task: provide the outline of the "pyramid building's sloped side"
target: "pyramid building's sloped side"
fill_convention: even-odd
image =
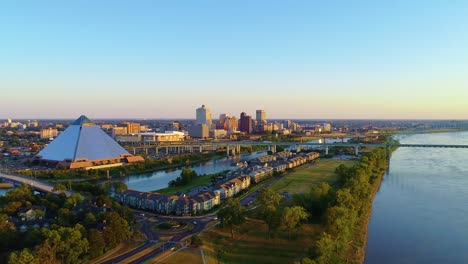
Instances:
[[[98,160],[114,158],[129,154],[126,150],[122,147],[97,126],[84,126],[82,127],[74,158],[74,160],[79,159],[85,158],[91,160]]]
[[[75,156],[75,152],[79,137],[80,133],[80,126],[75,125],[71,125],[64,131],[54,140],[45,148],[36,155],[42,158],[41,159],[54,161],[73,160]]]

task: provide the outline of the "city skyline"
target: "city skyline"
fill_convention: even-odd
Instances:
[[[193,109],[203,104],[210,107],[215,118],[221,113],[229,113],[237,117],[242,111],[254,117],[256,109],[267,109],[269,119],[468,119],[468,106],[466,102],[468,43],[464,28],[468,23],[468,3],[439,3],[435,1],[393,1],[389,3],[366,2],[362,3],[315,3],[307,1],[288,3],[265,1],[226,3],[211,2],[159,3],[144,1],[134,4],[111,1],[68,3],[53,1],[2,3],[0,10],[0,30],[3,40],[0,44],[0,85],[2,89],[0,118],[64,118],[71,119],[82,114],[97,118],[127,118],[150,119],[193,118]]]

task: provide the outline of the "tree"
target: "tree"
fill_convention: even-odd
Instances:
[[[91,226],[92,225],[96,224],[97,221],[95,215],[93,213],[89,212],[88,213],[87,212],[83,221],[83,224],[87,227]]]
[[[100,207],[110,207],[112,205],[112,201],[108,196],[102,195],[100,195],[96,197],[96,205]]]
[[[107,248],[112,248],[121,242],[127,240],[131,235],[130,227],[127,221],[121,217],[118,213],[114,212],[109,212],[104,217],[105,222],[107,225],[103,233],[103,236],[106,242]]]
[[[318,264],[337,263],[335,254],[336,255],[334,251],[335,247],[334,243],[335,243],[330,235],[325,232],[320,235],[320,237],[316,242],[316,246],[317,262]]]
[[[71,226],[73,222],[74,215],[72,211],[69,210],[71,209],[66,208],[62,208],[58,210],[57,217],[57,221],[59,225],[66,226]]]
[[[299,226],[301,222],[306,220],[310,216],[309,215],[303,207],[298,206],[295,206],[291,207],[287,207],[284,209],[281,221],[283,226],[288,232],[288,237],[290,240],[290,233]]]
[[[230,228],[231,232],[231,237],[234,238],[234,225],[238,225],[244,222],[245,220],[245,212],[244,208],[240,205],[239,199],[233,198],[227,198],[226,203],[225,207],[224,207],[218,211],[217,216],[220,220],[221,224],[221,226],[225,227],[225,226]]]
[[[95,258],[101,256],[105,251],[105,246],[106,246],[104,238],[102,234],[98,230],[94,229],[90,229],[88,232],[87,238],[90,245],[92,245],[89,249],[88,254],[91,258]]]
[[[128,187],[124,182],[118,181],[116,182],[114,182],[113,185],[114,190],[116,193],[120,193],[125,191],[129,188]]]
[[[268,237],[270,233],[270,232],[273,227],[274,226],[277,214],[277,206],[278,206],[281,199],[281,197],[279,193],[268,188],[264,188],[261,193],[259,197],[259,201],[261,208],[261,213],[262,217],[265,221],[267,223],[268,229]]]
[[[70,227],[61,227],[56,230],[45,230],[46,237],[52,248],[55,248],[55,253],[56,257],[61,263],[66,264],[85,263],[86,261],[85,256],[89,248],[89,244],[87,239],[83,237],[81,232],[84,228],[79,223],[72,228]]]
[[[69,208],[75,207],[83,201],[83,197],[78,193],[74,193],[67,197],[65,201],[65,206]]]
[[[194,234],[193,236],[192,234],[191,241],[191,245],[199,247],[198,246],[204,245],[203,244],[203,242],[201,238],[196,234]]]
[[[8,263],[11,264],[38,264],[38,262],[34,256],[29,250],[30,249],[24,249],[20,252],[12,252],[10,255]]]
[[[5,214],[0,214],[0,232],[14,231],[15,229],[14,224],[10,222],[9,223],[8,216]]]
[[[57,263],[57,259],[55,254],[56,249],[56,245],[51,245],[48,239],[46,239],[43,243],[35,247],[35,254],[38,261],[38,263]]]
[[[53,188],[52,191],[55,192],[63,192],[63,193],[67,191],[67,189],[65,185],[61,183],[57,183]]]
[[[17,188],[7,192],[6,196],[8,201],[11,202],[21,202],[22,206],[26,206],[31,204],[34,200],[34,195],[32,189],[28,185],[24,184],[23,184]]]

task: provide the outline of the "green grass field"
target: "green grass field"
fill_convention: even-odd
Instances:
[[[199,248],[186,248],[156,263],[167,264],[174,264],[178,263],[183,264],[183,263],[198,264],[203,264],[201,253]],[[156,262],[152,262],[150,263],[154,263]]]
[[[199,176],[189,184],[184,186],[170,187],[165,188],[153,191],[163,194],[175,194],[180,191],[185,192],[190,190],[198,186],[206,186],[210,184],[211,182],[211,176],[213,175],[207,175],[203,176]]]
[[[292,233],[291,240],[288,240],[286,232],[279,231],[274,238],[268,239],[266,233],[267,228],[266,223],[249,220],[240,227],[237,231],[234,239],[231,239],[229,229],[224,229],[214,228],[202,233],[201,237],[203,241],[207,264],[225,263],[254,264],[276,264],[291,263],[295,260],[299,260],[303,256],[307,254],[308,247],[304,245],[310,245],[316,240],[322,229],[318,224],[307,224],[297,231]],[[220,249],[225,251],[221,254],[217,253]]]
[[[334,172],[337,167],[342,164],[349,166],[356,164],[356,161],[334,160],[327,159],[325,160],[321,160],[316,163],[312,165],[305,165],[297,169],[277,182],[268,187],[281,193],[285,191],[291,193],[289,194],[305,193],[309,192],[311,187],[315,186],[322,182],[328,182],[331,186],[337,180],[336,175]]]

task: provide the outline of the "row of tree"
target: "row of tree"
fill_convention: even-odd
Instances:
[[[311,263],[362,263],[364,255],[366,237],[365,235],[369,216],[372,205],[373,198],[384,172],[388,166],[385,149],[378,148],[364,155],[359,163],[351,167],[340,165],[336,170],[336,174],[338,175],[339,187],[337,191],[333,192],[327,184],[323,184],[319,187],[312,190],[309,195],[294,198],[297,203],[305,205],[309,212],[315,212],[326,225],[326,231],[322,233],[316,244],[313,248],[314,253],[311,259],[306,258],[301,261],[302,264]]]

